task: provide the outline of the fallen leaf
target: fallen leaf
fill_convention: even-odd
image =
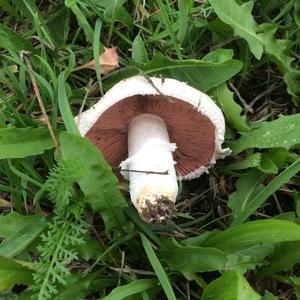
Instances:
[[[111,48],[103,48],[106,50],[99,56],[100,70],[101,74],[106,74],[118,68],[119,67],[118,60],[118,55],[115,47]],[[95,70],[95,60],[93,59],[85,64],[74,69],[74,71],[78,71],[82,69],[90,69]]]

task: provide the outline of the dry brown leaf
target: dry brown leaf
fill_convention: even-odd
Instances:
[[[103,53],[99,56],[100,70],[101,74],[105,75],[111,72],[119,67],[118,61],[119,63],[118,55],[115,47],[112,48],[103,48],[105,49]],[[77,71],[83,69],[90,69],[95,70],[95,63],[94,59],[85,64],[74,69],[74,71]]]

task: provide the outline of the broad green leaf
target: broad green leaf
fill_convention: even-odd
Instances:
[[[41,216],[37,215],[24,216],[16,212],[12,212],[8,214],[0,216],[0,237],[7,238],[11,235],[18,232],[22,230],[27,226],[32,224],[33,225],[37,223],[41,220]]]
[[[283,185],[287,182],[300,171],[300,159],[296,161],[288,167],[277,176],[269,182],[267,186],[266,186],[255,194],[251,195],[247,201],[247,208],[240,212],[236,214],[236,218],[233,221],[231,225],[234,226],[243,223],[250,215],[254,213],[256,209],[260,207],[269,197]]]
[[[11,290],[14,286],[16,284],[18,284],[31,285],[33,280],[32,279],[32,275],[33,271],[28,268],[24,266],[20,263],[12,259],[7,258],[2,256],[0,256],[0,292],[3,292]]]
[[[291,269],[295,264],[300,262],[300,244],[299,240],[294,242],[289,242],[281,244],[283,245],[278,245],[273,253],[270,258],[270,262],[268,266],[263,267],[259,272],[262,276],[271,275],[280,271],[285,271]]]
[[[263,46],[259,38],[256,33],[257,29],[257,25],[251,13],[253,8],[253,1],[249,1],[239,6],[235,0],[208,0],[219,18],[225,23],[231,26],[234,32],[234,34],[243,38],[246,39],[253,54],[257,59],[261,58],[263,51]]]
[[[185,60],[172,60],[160,54],[157,54],[150,63],[140,68],[148,75],[159,75],[176,79],[185,82],[198,89],[204,92],[223,83],[232,77],[240,71],[242,67],[242,61],[232,59],[225,62],[219,63],[204,62],[200,60],[193,59]]]
[[[220,85],[232,77],[240,71],[242,67],[242,62],[238,60],[232,59],[219,63],[206,62],[201,60],[194,59],[184,60],[173,60],[162,55],[162,54],[158,54],[148,63],[140,67],[132,66],[126,67],[122,69],[116,74],[111,76],[105,83],[110,87],[114,85],[121,80],[136,75],[146,75],[157,76],[159,75],[168,78],[173,78],[187,83],[197,89],[206,92],[211,89]]]
[[[137,279],[125,285],[124,285],[114,288],[110,294],[100,299],[103,300],[116,300],[123,299],[126,297],[144,292],[145,291],[150,288],[157,287],[158,287],[158,281],[155,279]]]
[[[0,24],[0,48],[6,48],[10,50],[12,50],[18,53],[22,50],[26,50],[35,53],[36,51],[32,44],[25,39],[21,36],[16,33],[9,28],[2,24]]]
[[[135,38],[133,42],[132,49],[132,58],[134,62],[141,65],[149,62],[149,61],[146,49],[144,43],[144,42],[140,35],[138,34]]]
[[[20,253],[35,240],[46,227],[46,220],[43,216],[38,219],[36,219],[34,223],[32,222],[19,231],[15,231],[14,233],[4,240],[2,242],[0,245],[0,255],[11,258],[19,254]]]
[[[240,299],[255,300],[260,300],[261,296],[255,292],[248,282],[240,272],[234,271],[228,271],[218,278],[209,284],[204,291],[201,300],[236,300]]]
[[[251,148],[258,148],[262,149],[267,148],[282,148],[289,149],[299,144],[300,144],[300,133],[299,129],[300,119],[300,114],[293,114],[295,115],[281,116],[276,120],[268,122],[263,122],[259,128],[253,129],[249,132],[242,135],[238,140],[234,141],[228,143],[232,151],[236,154],[241,152],[246,149]]]
[[[127,221],[122,210],[128,206],[117,187],[117,180],[101,153],[99,149],[88,140],[82,137],[62,132],[59,137],[63,158],[67,160],[73,160],[77,161],[81,164],[86,166],[87,170],[87,174],[84,178],[80,178],[78,182],[87,202],[92,206],[93,210],[101,215],[105,224],[106,231],[109,236],[112,230],[124,231],[128,231],[131,226]]]
[[[248,132],[250,129],[246,122],[245,117],[241,116],[242,109],[240,105],[239,105],[234,101],[233,92],[230,91],[225,83],[222,84],[211,91],[210,92],[215,100],[222,110],[228,123],[230,124],[236,129],[241,132]]]
[[[231,253],[241,249],[261,243],[277,243],[289,241],[300,241],[300,225],[288,221],[271,219],[259,220],[250,222],[227,229],[225,231],[217,233],[207,239],[203,242],[202,246],[217,248],[227,253]]]
[[[60,111],[66,128],[68,132],[76,135],[80,135],[78,128],[76,125],[74,118],[71,111],[66,92],[64,82],[65,82],[64,77],[64,73],[61,73],[58,78],[58,102]]]
[[[46,150],[50,149],[54,147],[53,142],[50,136],[49,132],[47,128],[2,128],[0,131],[0,159],[11,158],[23,158],[29,156],[37,155],[42,153]]]
[[[139,234],[141,235],[142,243],[148,258],[156,274],[165,293],[168,300],[176,300],[176,297],[172,288],[172,286],[170,280],[167,275],[165,271],[157,257],[153,249],[151,244],[144,234]]]
[[[175,239],[169,239],[164,242],[162,246],[159,250],[159,257],[168,263],[171,269],[177,271],[184,273],[206,272],[210,271],[219,270],[223,268],[226,262],[226,257],[224,253],[217,249],[206,247],[183,246],[178,243]]]

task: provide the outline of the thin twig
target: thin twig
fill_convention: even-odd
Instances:
[[[130,268],[129,266],[125,266],[123,269],[119,268],[110,267],[110,269],[116,271],[116,272],[120,272],[122,270],[123,273],[127,273],[132,274],[132,273],[142,275],[147,275],[151,276],[155,275],[155,272],[150,271],[146,271],[137,269]]]
[[[248,112],[253,113],[253,111],[252,107],[247,104],[245,100],[241,95],[235,86],[231,83],[229,83],[229,84],[231,88],[236,94],[239,99],[243,105],[246,115]]]
[[[30,61],[28,57],[30,53],[26,51],[21,51],[20,54],[21,58],[25,63],[27,65],[28,71],[31,81],[33,88],[39,104],[41,110],[46,124],[54,144],[57,152],[60,153],[60,147],[49,120],[45,107],[41,98],[41,96],[34,76],[34,72]]]
[[[119,269],[119,275],[118,282],[117,286],[120,286],[121,282],[121,277],[123,273],[125,262],[125,251],[122,251],[121,267]]]
[[[128,172],[141,173],[150,174],[165,175],[169,175],[169,171],[157,172],[159,171],[155,172],[157,171],[151,171],[137,170],[121,169],[119,170],[122,172]]]

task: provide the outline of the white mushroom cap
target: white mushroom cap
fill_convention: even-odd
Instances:
[[[127,128],[120,128],[121,124],[116,120],[109,120],[108,115],[105,120],[105,114],[107,111],[118,110],[118,105],[122,103],[125,99],[132,99],[135,97],[148,96],[147,101],[151,101],[150,96],[155,96],[158,98],[163,98],[170,107],[171,111],[179,105],[178,103],[184,102],[191,105],[191,111],[197,112],[204,118],[214,126],[214,148],[206,164],[199,164],[197,167],[187,173],[176,174],[178,179],[192,179],[200,176],[202,173],[207,172],[208,168],[215,163],[217,158],[223,158],[231,152],[228,148],[224,149],[221,146],[224,140],[225,124],[223,114],[219,108],[209,96],[186,84],[177,80],[168,78],[156,78],[154,77],[146,78],[142,76],[135,76],[121,81],[110,89],[95,105],[76,118],[77,123],[81,134],[85,135],[89,138],[97,145],[98,138],[96,136],[98,133],[111,134],[115,131],[122,135],[126,135]],[[107,152],[106,160],[110,161],[108,156],[115,151],[120,151],[116,141],[113,141],[112,149],[103,152]],[[126,149],[119,163],[127,158],[127,149]],[[98,128],[102,117],[104,127]],[[171,142],[176,143],[178,148],[180,141],[173,141],[171,135]],[[105,137],[102,137],[102,144],[105,148]],[[194,124],[199,127],[199,131],[204,130],[199,124]],[[119,110],[119,116],[126,113]],[[136,110],[136,104],[132,104],[133,108]],[[181,121],[180,127],[184,126]],[[102,151],[102,146],[98,145]],[[173,115],[173,119],[177,117]],[[172,104],[172,99],[175,100]],[[130,103],[127,109],[129,109]]]

